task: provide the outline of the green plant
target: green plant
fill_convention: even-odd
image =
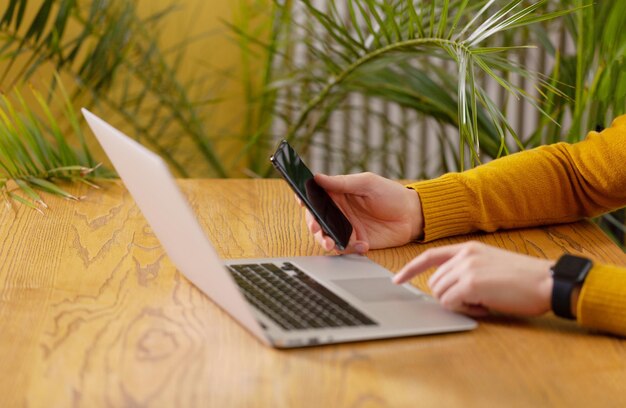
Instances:
[[[551,82],[567,95],[567,98],[548,97],[540,105],[552,120],[543,119],[530,138],[524,142],[525,148],[530,148],[546,143],[554,143],[562,141],[575,142],[582,140],[589,130],[600,130],[608,126],[614,118],[626,112],[626,79],[622,74],[625,68],[626,48],[626,32],[621,28],[626,15],[626,10],[617,2],[594,2],[590,0],[566,0],[549,3],[553,7],[581,7],[577,12],[564,17],[565,37],[571,39],[573,46],[568,49],[548,35],[551,25],[533,27],[531,33],[555,61],[554,68],[549,74]],[[626,211],[622,209],[599,217],[595,220],[622,248],[626,248]]]
[[[56,184],[59,181],[83,182],[93,187],[98,187],[89,180],[104,175],[103,171],[97,171],[97,166],[88,149],[75,112],[64,89],[60,87],[65,105],[62,109],[75,134],[79,139],[81,149],[77,152],[71,147],[43,96],[33,89],[32,93],[45,119],[41,119],[36,110],[30,107],[17,88],[12,96],[0,95],[0,193],[9,207],[13,200],[39,211],[47,206],[37,190],[59,195],[68,199],[77,200],[77,198]]]
[[[570,51],[559,48],[541,27],[537,27],[534,33],[555,60],[555,67],[550,74],[552,82],[556,84],[569,98],[549,98],[540,106],[554,119],[554,124],[543,121],[526,143],[526,147],[532,147],[544,143],[553,143],[561,141],[576,142],[584,138],[588,130],[599,130],[609,126],[613,118],[626,113],[626,78],[623,74],[626,68],[626,32],[623,28],[623,22],[626,17],[626,9],[618,2],[594,2],[590,0],[568,0],[561,2],[566,6],[575,6],[584,7],[576,13],[565,17],[565,28],[574,45]],[[626,243],[625,211],[624,209],[602,216],[596,220],[611,237],[624,247]],[[567,125],[560,128],[555,123]]]
[[[385,123],[385,139],[406,138],[405,126],[386,119],[385,114],[351,104],[351,94],[388,101],[435,119],[440,125],[459,128],[457,142],[441,137],[441,154],[451,153],[456,164],[439,170],[461,169],[515,150],[561,140],[578,140],[587,128],[607,123],[608,118],[623,112],[626,81],[619,75],[624,66],[625,32],[620,29],[626,10],[615,2],[594,2],[590,0],[545,0],[530,2],[519,0],[327,0],[324,11],[309,0],[240,0],[238,18],[228,26],[241,52],[241,71],[219,72],[217,81],[206,81],[217,73],[181,81],[179,74],[187,46],[194,39],[181,39],[180,45],[164,51],[159,45],[159,29],[176,7],[172,6],[145,18],[140,17],[133,2],[120,0],[46,0],[35,3],[24,0],[10,0],[0,20],[0,58],[4,63],[0,78],[4,90],[36,78],[45,83],[45,73],[52,67],[69,86],[71,105],[83,104],[105,111],[133,135],[162,155],[181,176],[195,175],[224,177],[245,172],[259,177],[271,174],[266,159],[278,137],[287,137],[306,152],[316,132],[327,130],[334,111],[378,115]],[[246,101],[242,132],[219,132],[209,127],[214,106],[222,101],[214,98],[214,89],[224,78],[241,82]],[[506,118],[513,104],[497,106],[477,79],[486,76],[517,98],[526,100],[545,115],[531,137],[524,140]],[[528,44],[540,44],[555,60],[553,72],[534,73],[512,58]],[[549,35],[555,24],[565,20],[568,33],[576,44],[576,52],[567,54]],[[228,161],[218,154],[220,142],[237,138],[244,147]],[[366,149],[359,159],[350,157],[349,141],[343,142],[344,156],[356,161],[351,168],[365,170],[374,152]],[[514,84],[513,78],[522,77],[540,90],[540,100]],[[50,76],[50,94],[41,99],[50,104],[58,81]],[[449,61],[457,68],[449,72],[431,61]],[[35,8],[34,18],[28,23],[24,9]],[[16,151],[7,150],[3,160],[16,160]],[[305,48],[304,58],[297,56],[297,47]],[[78,28],[72,35],[67,27],[71,24]],[[570,129],[561,128],[572,117]],[[71,133],[73,126],[58,124]],[[292,18],[296,7],[301,19]],[[13,115],[20,121],[24,114]]]
[[[626,33],[622,28],[622,23],[626,17],[626,9],[615,2],[595,2],[591,0],[563,0],[559,2],[566,7],[581,6],[578,12],[563,17],[566,34],[574,44],[569,51],[550,39],[548,33],[549,27],[537,26],[532,32],[537,40],[555,61],[554,68],[549,74],[552,81],[568,98],[547,98],[540,106],[555,122],[549,123],[544,120],[527,143],[527,147],[532,147],[542,143],[552,143],[560,141],[576,142],[583,138],[587,131],[608,126],[613,118],[624,113],[626,109],[626,79],[622,74],[626,66]],[[569,121],[569,126],[560,129],[556,124],[565,126]]]
[[[509,80],[508,75],[514,74],[534,81],[544,94],[564,96],[551,82],[506,58],[507,54],[527,46],[509,41],[505,46],[494,46],[486,43],[494,37],[575,12],[578,7],[550,11],[546,9],[547,0],[527,4],[520,0],[504,2],[488,1],[447,0],[422,2],[402,1],[347,0],[348,16],[339,12],[339,1],[329,0],[324,12],[308,0],[301,0],[304,24],[288,20],[285,24],[295,26],[304,36],[295,36],[293,27],[279,27],[272,32],[279,33],[267,44],[261,44],[252,36],[245,36],[249,42],[255,42],[274,54],[276,49],[287,50],[277,56],[279,63],[274,62],[273,82],[264,90],[265,94],[275,95],[298,88],[300,92],[292,92],[286,106],[271,99],[277,112],[296,108],[296,116],[275,115],[274,120],[285,122],[287,140],[298,142],[306,151],[314,133],[324,128],[333,111],[342,108],[347,97],[354,93],[380,98],[423,113],[459,128],[458,162],[461,169],[467,164],[474,165],[480,162],[479,153],[483,150],[489,157],[498,157],[509,152],[505,137],[510,134],[521,148],[522,142],[502,111],[475,79],[479,72],[489,76],[507,91],[541,109],[537,101]],[[310,58],[298,62],[289,51],[291,42],[305,43]],[[425,62],[427,57],[455,62],[458,70],[452,74]],[[275,3],[276,15],[290,15],[293,2]],[[264,164],[251,170],[266,175],[271,170]],[[312,30],[313,24],[324,30]],[[273,139],[258,137],[254,141]]]
[[[264,43],[238,29],[237,33],[247,39],[246,48],[255,43],[260,50],[271,50],[275,58],[272,79],[263,90],[263,95],[271,95],[269,109],[274,109],[274,121],[282,123],[278,128],[287,130],[286,137],[306,151],[316,133],[327,133],[329,117],[336,111],[356,109],[349,102],[350,96],[356,94],[394,103],[459,129],[455,170],[480,163],[481,157],[496,158],[513,151],[559,141],[574,142],[583,139],[587,130],[607,126],[612,118],[624,112],[626,107],[626,79],[623,75],[626,50],[626,32],[621,27],[626,18],[626,9],[617,2],[594,2],[590,0],[502,1],[428,1],[328,0],[324,10],[308,0],[276,2],[274,14],[278,16],[291,15],[295,5],[299,5],[300,20],[289,19],[274,29],[270,42]],[[506,120],[510,110],[517,109],[522,98],[543,114],[536,127],[526,139]],[[532,72],[514,58],[526,44],[538,44],[553,62],[551,72]],[[517,98],[517,104],[496,105],[476,79],[484,75]],[[323,147],[329,154],[343,147],[344,162],[354,160],[349,141]],[[602,222],[619,227],[623,243],[623,213],[605,216]],[[534,85],[540,98],[513,84],[516,76]],[[254,143],[264,142],[266,152],[280,135],[269,134],[255,137]],[[356,164],[357,169],[368,170],[368,158],[375,154],[365,146],[364,159]],[[456,71],[443,70],[434,60],[454,61]],[[406,134],[391,123],[385,123],[395,138],[406,138]],[[252,168],[253,173],[268,175],[271,170],[263,163]],[[306,46],[305,58],[294,58],[293,48]],[[442,153],[455,143],[442,138],[440,149]],[[358,106],[364,123],[372,112]],[[574,45],[571,51],[562,47],[568,37]],[[550,35],[561,30],[560,24],[566,25],[563,35]]]
[[[147,17],[140,17],[134,2],[122,0],[47,0],[35,2],[24,0],[9,0],[0,18],[0,82],[4,90],[10,91],[32,81],[35,88],[50,90],[37,102],[44,111],[54,106],[54,98],[61,79],[68,85],[69,100],[72,105],[85,105],[97,111],[106,112],[109,120],[124,122],[124,128],[162,155],[180,175],[186,176],[194,173],[194,163],[201,163],[201,173],[225,177],[228,171],[215,152],[214,142],[207,126],[211,105],[216,101],[211,97],[214,84],[199,76],[183,82],[179,74],[184,58],[186,46],[195,39],[181,38],[180,43],[170,49],[164,50],[159,46],[159,32],[165,18],[174,11],[173,5]],[[11,118],[14,124],[12,137],[23,138],[22,129],[28,125],[25,118],[36,117],[36,113],[20,102]],[[79,129],[72,116],[57,125],[63,134],[54,133],[56,143],[78,136]],[[1,159],[7,168],[20,167],[20,154],[15,145],[6,141],[7,146]],[[63,156],[63,167],[82,165],[77,157]],[[42,176],[33,168],[21,168],[32,176]],[[22,182],[17,186],[32,197]],[[50,120],[56,113],[47,119],[48,125],[55,126]],[[41,139],[43,143],[51,144],[53,140]]]

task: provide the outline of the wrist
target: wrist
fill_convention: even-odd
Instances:
[[[548,312],[552,309],[551,305],[552,299],[553,286],[554,282],[551,271],[553,267],[556,262],[552,260],[547,260],[542,262],[541,270],[542,274],[541,273],[542,278],[540,282],[539,289],[542,307],[541,306],[542,313]]]
[[[412,209],[410,218],[412,222],[411,225],[411,230],[410,241],[418,241],[422,239],[424,234],[423,232],[424,228],[424,217],[420,198],[418,192],[412,188],[408,188],[407,193],[411,204],[410,207]]]
[[[552,309],[557,316],[569,319],[576,319],[579,294],[587,275],[593,266],[593,262],[586,258],[569,254],[565,254],[560,258],[552,269],[553,280],[552,305]]]

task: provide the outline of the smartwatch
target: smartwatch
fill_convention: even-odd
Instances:
[[[593,265],[592,261],[586,258],[565,254],[557,262],[551,269],[553,280],[553,285],[551,305],[553,311],[557,316],[569,319],[574,319],[571,309],[571,294],[576,287],[582,284]]]

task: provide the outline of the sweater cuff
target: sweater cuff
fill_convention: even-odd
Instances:
[[[626,270],[615,266],[599,265],[593,267],[586,279],[581,291],[577,308],[577,320],[581,325],[625,336],[626,332]]]
[[[424,219],[424,230],[423,241],[426,242],[445,237],[471,232],[469,206],[470,202],[466,186],[452,173],[435,179],[409,184],[405,187],[413,189],[418,193],[421,203]]]

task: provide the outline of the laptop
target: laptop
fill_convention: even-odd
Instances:
[[[445,310],[436,300],[409,284],[398,286],[392,283],[392,273],[362,255],[340,255],[253,259],[220,259],[163,159],[87,110],[82,108],[83,114],[125,185],[170,258],[179,271],[242,326],[267,346],[279,348],[288,348],[469,330],[477,326],[476,322],[468,317]]]

